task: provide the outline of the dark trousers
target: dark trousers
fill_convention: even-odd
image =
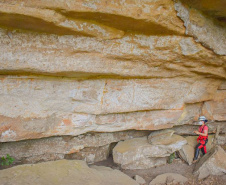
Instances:
[[[194,160],[197,160],[199,154],[200,148],[204,156],[207,152],[206,149],[206,145],[208,141],[208,139],[204,141],[199,141],[201,142],[197,144],[195,148],[195,155]]]

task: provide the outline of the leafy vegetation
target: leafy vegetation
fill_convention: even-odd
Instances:
[[[4,156],[0,158],[0,165],[4,166],[8,166],[8,165],[12,164],[15,159],[8,154],[7,154],[5,158]]]
[[[175,158],[176,156],[175,152],[171,154],[168,159],[168,163],[171,164]]]

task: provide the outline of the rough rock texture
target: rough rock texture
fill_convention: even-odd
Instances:
[[[174,132],[175,131],[170,129],[166,129],[164,130],[156,131],[151,133],[148,137],[148,143],[155,145],[161,144],[170,139],[171,139],[172,136]]]
[[[221,145],[225,145],[226,147],[226,134],[221,134],[223,135],[219,135],[217,138],[217,144]]]
[[[171,183],[175,184],[179,183],[182,184],[188,181],[189,180],[185,177],[179,174],[175,173],[167,173],[159,175],[148,184],[150,185],[165,184],[171,184]]]
[[[226,120],[226,112],[225,114],[226,106],[226,90],[224,89],[220,89],[216,91],[214,98],[210,101],[206,101],[204,104],[202,108],[202,114],[205,115],[206,115],[207,119],[211,120],[224,121]],[[219,87],[222,88],[224,87]]]
[[[148,143],[147,137],[137,138],[127,140],[120,142],[114,147],[113,152],[113,159],[115,163],[120,164],[123,169],[146,169],[154,166],[158,166],[164,164],[166,164],[167,157],[174,152],[181,149],[183,145],[184,145],[188,142],[182,137],[177,135],[173,135],[168,141],[158,145],[153,145]]]
[[[139,185],[146,185],[146,181],[140,176],[139,175],[135,175],[135,177],[134,178]]]
[[[60,141],[64,136],[77,136],[90,132],[112,132],[128,130],[154,130],[165,129],[183,125],[193,125],[200,115],[206,115],[211,122],[221,122],[221,124],[226,121],[225,102],[226,78],[225,31],[223,23],[215,25],[216,13],[212,18],[209,12],[215,10],[223,16],[220,6],[212,6],[204,16],[199,11],[204,11],[203,7],[196,4],[189,9],[184,0],[182,3],[170,0],[147,1],[143,0],[136,1],[126,0],[122,1],[114,0],[109,1],[103,0],[94,1],[78,0],[51,0],[20,0],[0,0],[0,142],[12,146],[11,142],[18,142],[18,146],[22,146],[20,141],[32,139],[34,146],[38,139],[57,137]],[[45,152],[32,156],[33,152],[24,157],[29,160],[55,158],[62,158],[79,148],[67,141],[62,146],[56,145],[61,149],[59,153]],[[97,148],[105,152],[97,156],[106,157],[109,143],[96,146],[90,146],[90,149],[80,148],[84,153],[76,157],[86,158],[85,152],[94,154],[99,152]],[[156,161],[164,162],[164,159],[156,157]],[[48,145],[54,146],[55,140],[50,139],[52,143]],[[106,150],[102,150],[104,145]],[[42,151],[46,151],[43,147]]]
[[[209,151],[196,165],[194,171],[195,174],[197,174],[199,179],[201,179],[205,178],[210,175],[221,175],[226,174],[226,153],[220,146],[216,146]]]
[[[34,138],[47,137],[57,135],[78,135],[89,131],[110,132],[129,129],[148,130],[153,130],[172,127],[173,125],[181,124],[188,116],[191,120],[195,115],[189,115],[189,111],[190,107],[197,110],[196,116],[200,107],[200,103],[193,106],[184,106],[184,102],[190,103],[194,103],[211,99],[219,84],[219,80],[212,80],[204,79],[194,82],[190,79],[178,79],[173,81],[169,79],[147,79],[125,80],[91,80],[81,81],[58,79],[39,79],[15,78],[7,77],[2,79],[0,86],[0,101],[5,102],[0,108],[1,118],[2,123],[0,128],[1,132],[0,141],[3,142]],[[176,92],[179,96],[174,96]]]
[[[68,159],[82,159],[90,163],[99,161],[104,160],[109,156],[110,144],[115,143],[122,140],[130,139],[138,137],[147,136],[150,132],[142,131],[123,131],[125,132],[103,133],[90,133],[73,137],[73,136],[54,137],[31,140],[28,140],[16,142],[2,143],[0,145],[0,154],[4,156],[8,154],[17,160],[14,162],[30,163],[34,163],[42,161],[54,160],[67,158]]]
[[[184,125],[180,126],[176,126],[172,128],[171,129],[175,131],[175,134],[182,135],[195,135],[197,134],[193,133],[194,130],[198,130],[199,126],[197,125]],[[207,123],[208,128],[209,128],[208,132],[209,134],[216,133],[216,130],[219,125],[220,131],[221,134],[225,134],[226,132],[226,123],[225,121],[223,122],[213,122]]]
[[[2,172],[0,174],[1,184],[15,185],[14,184],[20,185],[29,184],[38,185],[42,184],[49,185],[59,185],[63,184],[72,185],[88,185],[92,184],[105,185],[107,184],[112,185],[138,185],[138,183],[129,177],[118,170],[114,170],[108,167],[96,166],[88,167],[84,161],[74,160],[60,160],[58,161],[41,163],[37,164],[29,165],[22,165],[0,171]]]
[[[184,21],[184,25],[186,28],[186,34],[193,36],[194,36],[197,41],[212,49],[214,52],[220,55],[226,55],[226,24],[224,23],[223,25],[214,20],[209,18],[204,15],[199,11],[191,7],[198,4],[193,3],[195,2],[190,3],[190,6],[190,7],[186,5],[181,3],[180,1],[176,0],[175,7],[178,13],[177,15]],[[206,6],[203,1],[198,3],[205,8]],[[226,3],[222,1],[224,1],[225,0],[220,0],[222,4],[223,7],[225,7]],[[209,8],[213,2],[209,2]],[[185,3],[189,3],[184,0],[181,0]],[[226,14],[222,18],[226,19]],[[218,3],[213,3],[215,4],[220,4]],[[214,10],[215,12],[216,14],[216,10]],[[206,4],[208,4],[207,1]]]
[[[92,164],[92,163],[101,161],[106,160],[109,156],[111,147],[109,143],[108,145],[106,145],[98,147],[93,147],[85,148],[79,151],[80,152],[75,152],[71,154],[68,154],[64,157],[67,159],[72,159],[83,160],[87,162],[88,164]]]

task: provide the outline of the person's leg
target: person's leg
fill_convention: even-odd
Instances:
[[[196,161],[198,159],[200,147],[201,149],[203,147],[201,143],[198,143],[195,148],[195,150],[194,161]]]
[[[203,155],[205,155],[207,153],[206,146],[205,144],[203,148],[204,152]]]
[[[204,151],[205,146],[201,148],[202,154],[205,155],[205,149]]]

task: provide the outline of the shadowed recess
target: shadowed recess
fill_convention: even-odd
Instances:
[[[182,0],[180,1],[198,10],[203,12],[205,14],[214,18],[223,23],[226,23],[226,1],[224,0],[214,0],[216,1],[210,0]]]
[[[140,33],[147,35],[179,35],[178,33],[174,31],[162,26],[158,24],[147,20],[141,19],[136,19],[129,17],[122,16],[113,14],[109,14],[97,12],[65,12],[58,10],[58,12],[68,17],[75,18],[73,19],[91,20],[103,24],[107,26],[116,28],[117,29],[125,31],[125,32]]]
[[[41,19],[25,15],[18,14],[14,14],[0,13],[0,26],[8,27],[16,29],[23,29],[32,31],[48,33],[52,34],[63,35],[75,35],[88,36],[92,37],[91,35],[80,32],[72,31],[69,29],[63,27],[59,27],[52,23],[44,21]]]

